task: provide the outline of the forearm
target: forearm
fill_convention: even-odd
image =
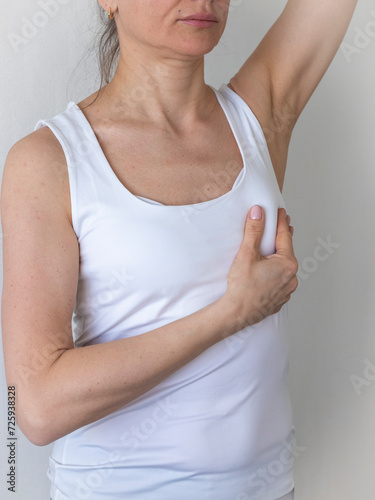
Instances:
[[[141,335],[106,343],[67,350],[54,362],[49,371],[33,388],[35,401],[38,402],[34,417],[34,429],[30,433],[30,439],[36,444],[45,445],[83,426],[102,418],[126,405],[158,384],[211,346],[239,330],[241,325],[235,326],[235,317],[221,299],[188,316]]]

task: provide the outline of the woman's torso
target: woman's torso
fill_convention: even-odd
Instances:
[[[130,167],[138,167],[139,153],[130,156],[131,142],[116,151],[104,140],[100,146],[89,123],[78,106],[70,102],[66,111],[54,118],[38,124],[50,126],[67,154],[72,206],[72,220],[80,245],[80,276],[74,318],[74,340],[76,346],[90,345],[141,334],[194,312],[220,297],[225,291],[227,273],[242,241],[245,217],[253,203],[265,207],[266,225],[261,248],[263,254],[274,253],[277,208],[284,205],[273,170],[264,136],[254,115],[241,99],[225,86],[216,95],[221,108],[217,110],[218,138],[213,149],[210,136],[200,142],[197,165],[181,162],[193,174],[186,176],[177,194],[172,188],[183,174],[175,175],[174,163],[180,151],[168,151],[168,175],[158,176],[157,148],[147,157],[148,141],[143,150],[147,162],[139,167],[145,171],[148,162],[156,163],[153,176],[139,180]],[[286,329],[286,306],[280,312],[216,344],[142,396],[120,410],[57,441],[54,446],[49,472],[54,500],[140,498],[147,500],[197,499],[234,500],[275,500],[293,487],[291,449],[294,430],[287,384],[288,356]],[[214,196],[203,198],[201,182],[211,182],[212,177],[220,184]],[[196,184],[195,176],[204,173],[205,146],[209,152],[209,173]],[[270,480],[266,481],[259,471],[269,468]],[[118,172],[107,160],[111,157],[115,164],[118,157]],[[120,177],[132,180],[127,188]],[[227,175],[233,162],[232,179]],[[163,183],[171,183],[165,192]],[[155,184],[160,191],[150,190]],[[123,153],[126,163],[119,161]]]

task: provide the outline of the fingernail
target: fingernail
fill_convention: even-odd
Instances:
[[[292,226],[290,226],[290,231],[293,238],[294,232],[294,227]]]
[[[288,215],[287,214],[286,220],[288,225],[290,225],[291,221],[291,217]]]
[[[262,212],[260,207],[256,205],[252,207],[250,213],[250,218],[253,220],[260,220],[262,217]]]

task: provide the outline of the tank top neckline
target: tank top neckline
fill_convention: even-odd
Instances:
[[[113,170],[102,149],[90,123],[76,102],[70,101],[67,106],[67,109],[73,108],[79,112],[78,115],[80,117],[83,128],[92,136],[93,143],[98,152],[98,157],[106,170],[114,181],[115,185],[132,199],[145,206],[152,206],[165,207],[171,209],[187,209],[197,207],[204,208],[213,206],[225,200],[234,194],[239,188],[243,184],[246,172],[246,158],[241,141],[236,131],[230,115],[223,104],[220,92],[210,85],[208,85],[214,92],[218,102],[225,115],[235,139],[242,158],[242,168],[235,180],[230,190],[218,197],[208,200],[191,204],[173,205],[167,205],[152,199],[133,194],[120,180]],[[221,89],[232,91],[229,93],[234,93],[227,85],[223,84]]]

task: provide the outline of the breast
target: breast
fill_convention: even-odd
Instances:
[[[260,176],[255,164],[246,174],[244,181],[234,196],[222,197],[207,204],[198,204],[190,206],[155,206],[136,199],[131,203],[108,197],[100,203],[100,210],[87,206],[80,237],[80,273],[75,315],[75,338],[80,346],[96,338],[99,343],[102,335],[105,341],[142,333],[192,313],[221,297],[225,292],[227,284],[226,277],[243,240],[245,223],[249,209],[256,203],[265,209],[265,229],[261,244],[261,253],[265,255],[274,253],[278,203],[277,192],[264,171]]]

